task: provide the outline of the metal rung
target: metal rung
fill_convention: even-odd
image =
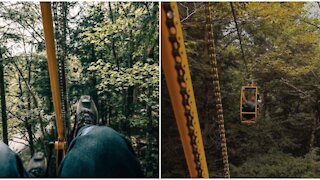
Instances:
[[[254,112],[241,112],[241,114],[252,114],[256,115],[258,113]]]

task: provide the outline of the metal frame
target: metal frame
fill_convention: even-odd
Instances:
[[[242,123],[249,124],[256,123],[258,115],[258,88],[256,86],[252,85],[253,86],[242,86],[241,90],[240,103],[240,119]],[[244,109],[242,108],[243,104],[242,102],[243,92],[247,89],[255,89],[255,95],[256,99],[255,108],[255,112],[245,112],[241,111]],[[247,119],[242,116],[246,114],[254,114],[255,116],[255,117],[251,119]]]
[[[53,24],[51,8],[51,2],[40,2],[42,18],[46,49],[47,57],[48,61],[48,65],[52,95],[54,107],[56,118],[56,124],[57,128],[58,138],[54,146],[56,150],[56,166],[58,167],[62,160],[65,155],[67,145],[65,136],[64,131],[64,127],[61,110],[61,104],[59,84],[58,75],[56,52],[54,37],[53,28]]]
[[[196,158],[192,150],[192,146],[190,143],[190,137],[188,133],[187,120],[184,113],[184,107],[182,103],[182,97],[180,93],[180,89],[177,72],[175,68],[175,60],[172,54],[173,48],[169,40],[169,31],[166,24],[166,16],[164,8],[164,4],[162,1],[161,6],[161,46],[162,54],[161,52],[162,65],[165,76],[168,89],[178,128],[183,148],[189,171],[190,177],[199,177],[197,170],[197,165],[195,161]],[[172,9],[174,13],[174,21],[176,29],[176,35],[180,45],[179,51],[181,55],[181,63],[183,68],[185,72],[184,78],[185,82],[185,86],[189,95],[190,111],[193,117],[193,125],[194,129],[193,134],[197,137],[195,142],[197,147],[200,158],[200,164],[202,171],[201,177],[208,178],[209,176],[205,154],[202,138],[199,120],[194,95],[189,67],[185,48],[184,41],[177,4],[176,2],[169,2]]]

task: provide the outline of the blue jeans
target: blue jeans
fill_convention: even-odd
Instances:
[[[0,177],[28,177],[28,175],[24,168],[21,160],[19,156],[10,149],[9,148],[7,145],[2,142],[0,142]]]
[[[136,157],[129,141],[116,131],[106,126],[98,126],[88,125],[83,127],[79,130],[75,139],[70,143],[68,151],[59,168],[59,176],[62,177],[142,177],[142,174],[140,164]],[[17,154],[10,150],[4,143],[0,142],[0,177],[28,177],[28,175],[24,169],[21,161]]]

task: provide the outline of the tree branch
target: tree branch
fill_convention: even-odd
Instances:
[[[180,21],[181,23],[188,19],[193,15],[203,8],[205,6],[203,5],[199,6],[201,7],[197,7],[194,3],[194,9],[190,14],[189,12],[189,8],[183,5],[182,4],[182,3],[179,4],[187,9],[186,12],[187,10],[187,16]]]
[[[295,86],[290,83],[289,82],[289,81],[283,78],[281,78],[280,82],[281,82],[292,88],[301,94],[305,95],[304,96],[304,98],[309,98],[311,101],[316,103],[316,102],[315,100],[310,98],[311,96],[312,98],[312,95],[306,92]]]

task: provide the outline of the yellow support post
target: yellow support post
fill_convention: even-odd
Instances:
[[[54,40],[53,25],[51,9],[51,5],[50,2],[40,2],[42,16],[43,28],[44,32],[46,49],[47,55],[49,72],[51,88],[56,118],[56,122],[58,135],[58,139],[55,143],[55,148],[57,151],[57,166],[59,165],[65,154],[66,144],[66,142],[64,134],[64,127],[62,118],[61,107],[60,93],[58,77],[58,73],[56,55],[55,44]]]
[[[209,176],[204,149],[195,100],[193,90],[192,84],[184,42],[178,9],[176,2],[169,2],[172,11],[169,15],[165,10],[168,4],[162,3],[161,6],[161,44],[162,54],[161,52],[162,65],[164,72],[168,89],[178,128],[188,167],[190,176],[193,177],[201,177],[208,178]],[[193,118],[192,122],[193,128],[190,132],[188,128],[185,105],[183,103],[184,97],[181,95],[182,87],[183,86],[188,94],[188,107]],[[173,19],[175,28],[167,28],[167,17],[174,16]],[[176,43],[172,44],[169,39],[170,34],[175,34],[178,44]],[[178,72],[184,74],[184,83],[178,82]],[[174,58],[173,46],[178,47],[179,57]],[[177,72],[177,61],[181,62],[184,73],[180,71]],[[197,139],[195,141],[191,141],[190,134],[194,135]],[[194,151],[194,146],[196,147],[199,158],[196,157]],[[198,158],[199,162],[196,162]],[[193,147],[193,142],[195,143]]]

